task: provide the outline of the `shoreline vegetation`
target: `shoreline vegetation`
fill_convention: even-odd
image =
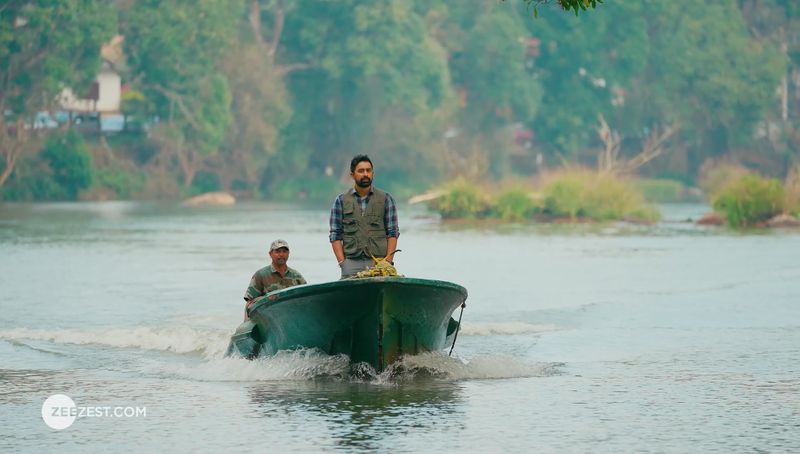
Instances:
[[[0,11],[0,62],[0,200],[8,202],[118,200],[184,201],[188,204],[230,204],[235,199],[325,203],[348,186],[349,160],[356,154],[368,154],[375,163],[378,185],[403,201],[432,187],[442,192],[428,202],[447,219],[479,219],[488,222],[654,222],[661,216],[652,204],[678,200],[705,201],[717,212],[709,221],[747,229],[797,221],[797,177],[786,177],[800,161],[800,102],[800,11],[785,1],[691,2],[604,2],[590,0],[456,1],[366,1],[308,2],[207,0],[202,2],[82,2],[8,2]],[[725,158],[748,167],[722,174],[706,189],[704,163]],[[460,175],[469,183],[445,182]]]
[[[631,180],[582,168],[572,168],[552,172],[544,175],[535,183],[526,182],[504,183],[497,185],[481,184],[475,185],[460,176],[431,193],[428,206],[446,220],[465,219],[493,219],[508,222],[518,222],[530,220],[540,222],[578,222],[623,220],[642,223],[652,223],[660,220],[660,213],[652,206],[646,203],[642,194],[634,185]]]
[[[696,201],[707,201],[714,211],[695,221],[702,225],[726,225],[733,228],[800,227],[800,168],[794,168],[783,182],[777,179],[764,177],[738,164],[724,163],[709,163],[704,168],[699,182],[700,188],[686,188],[681,182],[673,180],[636,178],[582,167],[567,167],[549,172],[531,180],[495,183],[473,183],[462,177],[458,177],[421,195],[411,198],[410,203],[424,203],[446,222],[476,221],[498,223],[511,222],[574,223],[620,221],[641,224],[652,224],[661,220],[661,214],[654,204]]]

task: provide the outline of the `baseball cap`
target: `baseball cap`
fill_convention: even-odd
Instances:
[[[289,245],[288,244],[285,240],[279,239],[274,241],[273,241],[270,246],[270,252],[280,248],[285,248],[289,249]]]

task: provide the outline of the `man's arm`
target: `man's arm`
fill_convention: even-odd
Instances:
[[[345,258],[343,247],[343,240],[336,240],[332,242],[332,248],[337,261],[340,265],[344,262]]]
[[[393,253],[397,248],[398,237],[400,233],[396,206],[395,201],[387,191],[385,200],[384,217],[387,239],[387,254],[386,258],[388,262],[393,262]]]
[[[390,262],[391,263],[393,263],[393,252],[396,251],[397,247],[397,237],[388,237],[387,240],[387,253],[386,260]]]
[[[343,203],[342,203],[341,195],[336,198],[332,207],[329,221],[330,229],[330,234],[329,238],[332,245],[332,249],[339,265],[343,264],[345,257],[343,247],[343,227],[342,223],[343,213]]]
[[[258,278],[258,273],[255,273],[252,277],[244,295],[244,299],[249,302],[258,297],[264,294],[263,290],[263,286]]]
[[[244,313],[244,320],[247,320],[248,316],[248,310],[251,305],[255,303],[255,298],[264,294],[262,284],[258,278],[258,271],[252,277],[248,286],[245,293],[244,298],[246,302]]]

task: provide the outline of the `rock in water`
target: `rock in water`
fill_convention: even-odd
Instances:
[[[696,222],[699,225],[717,225],[717,226],[725,224],[725,218],[720,214],[715,212],[711,212],[704,215]]]
[[[209,192],[184,200],[183,205],[186,206],[227,206],[234,205],[236,201],[235,197],[231,194],[226,192]]]
[[[784,213],[776,216],[767,221],[767,227],[800,227],[800,220],[788,214]]]

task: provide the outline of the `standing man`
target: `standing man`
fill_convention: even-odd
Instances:
[[[254,303],[256,299],[273,291],[297,285],[306,284],[306,281],[300,273],[286,265],[289,257],[289,245],[285,240],[277,239],[270,244],[269,255],[272,261],[271,264],[255,272],[251,279],[248,287],[245,293],[244,298],[247,303],[245,307],[245,320],[247,317],[247,309]]]
[[[396,205],[390,194],[372,186],[374,174],[372,161],[365,155],[357,155],[350,162],[350,174],[354,182],[354,187],[341,194],[335,199],[330,216],[330,239],[335,257],[341,269],[341,278],[347,278],[374,265],[371,257],[384,258],[391,263],[396,250],[399,233]]]

